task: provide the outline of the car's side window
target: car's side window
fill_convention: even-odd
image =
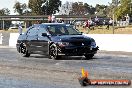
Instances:
[[[39,27],[38,36],[42,36],[42,33],[47,33],[47,34],[49,33],[45,30],[47,29],[43,27]]]
[[[67,30],[69,34],[78,34],[78,32],[74,29],[71,27],[67,27]]]
[[[38,29],[34,27],[30,29],[29,30],[27,33],[28,36],[36,36],[38,32]]]
[[[66,32],[64,28],[65,27],[60,27],[60,29],[61,33],[65,34]]]
[[[48,26],[47,28],[50,34],[53,35],[54,35],[56,31],[55,32],[56,28],[53,26]]]

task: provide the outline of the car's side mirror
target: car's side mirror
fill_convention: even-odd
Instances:
[[[80,32],[80,35],[83,35],[83,32]]]
[[[47,33],[42,33],[42,36],[48,36]]]

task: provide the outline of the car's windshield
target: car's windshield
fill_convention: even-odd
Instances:
[[[52,35],[54,36],[59,35],[77,35],[82,34],[80,32],[75,29],[71,26],[59,25],[49,25],[47,28],[48,32]]]

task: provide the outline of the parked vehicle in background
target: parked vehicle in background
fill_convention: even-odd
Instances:
[[[17,29],[19,28],[16,26],[12,26],[11,28],[10,26],[8,30],[12,30]]]
[[[7,29],[9,30],[13,30],[17,29],[18,30],[19,25],[21,24],[21,27],[24,28],[24,25],[23,24],[19,23],[19,24],[15,24],[9,25],[11,26]]]
[[[17,41],[16,48],[17,46],[17,50],[22,56],[29,57],[31,53],[32,54],[42,54],[47,55],[52,59],[58,59],[62,57],[60,56],[81,56],[83,55],[87,58],[85,59],[90,59],[96,54],[98,50],[98,46],[96,46],[96,43],[94,39],[84,35],[80,32],[73,28],[73,26],[68,25],[61,23],[44,23],[42,24],[37,24],[30,27],[28,29],[25,34],[20,35]]]

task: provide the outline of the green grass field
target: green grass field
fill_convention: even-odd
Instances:
[[[109,31],[106,26],[101,26],[103,27],[95,27],[94,30],[88,29],[90,28],[84,28],[80,27],[76,28],[82,32],[89,34],[113,34],[113,27],[111,27],[110,26]],[[130,26],[128,27],[122,27],[118,28],[120,27],[115,27],[114,30],[114,34],[132,34],[132,27]]]

